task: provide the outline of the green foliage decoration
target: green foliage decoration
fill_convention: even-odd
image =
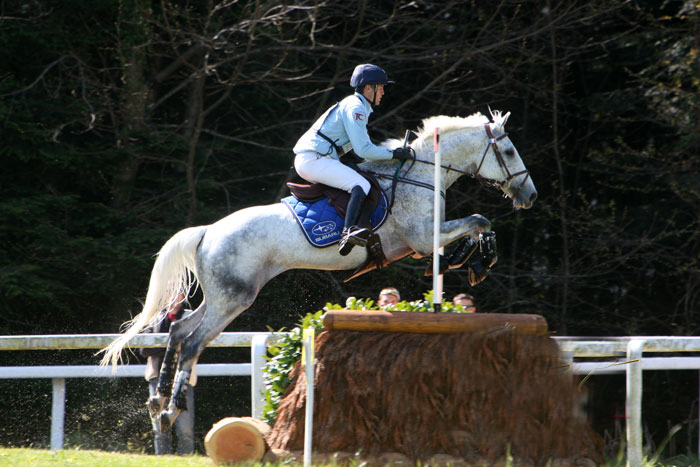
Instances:
[[[280,339],[273,345],[268,348],[267,363],[263,371],[266,375],[265,394],[265,404],[263,410],[263,419],[271,425],[274,424],[281,399],[292,380],[290,374],[296,363],[301,359],[302,349],[302,333],[304,328],[314,328],[316,335],[325,329],[322,322],[322,316],[326,311],[343,309],[352,310],[381,310],[407,312],[433,312],[432,297],[432,291],[424,293],[424,300],[404,301],[391,305],[380,307],[372,300],[368,298],[358,299],[354,297],[348,298],[345,305],[327,303],[323,309],[314,313],[310,313],[303,317],[296,327],[292,328],[289,332],[285,332],[285,328],[280,329]],[[456,305],[448,301],[442,301],[441,312],[465,313],[465,309],[460,305]]]

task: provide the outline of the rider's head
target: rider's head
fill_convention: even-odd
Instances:
[[[349,84],[358,92],[364,96],[373,105],[379,105],[383,96],[385,84],[392,84],[395,82],[389,80],[385,71],[381,68],[375,65],[369,64],[362,64],[355,67]]]

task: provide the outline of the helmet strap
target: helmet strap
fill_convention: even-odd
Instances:
[[[373,94],[372,107],[376,107],[375,101],[376,103],[376,97],[378,86],[377,84],[373,84]]]

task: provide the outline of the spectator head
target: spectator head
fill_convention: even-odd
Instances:
[[[378,298],[377,305],[381,307],[382,306],[390,305],[398,303],[401,299],[400,300],[400,295],[397,289],[392,287],[389,287],[382,290],[381,291]]]
[[[456,305],[460,305],[468,312],[476,312],[476,309],[473,296],[469,294],[465,293],[461,293],[456,295],[453,299],[453,303]]]

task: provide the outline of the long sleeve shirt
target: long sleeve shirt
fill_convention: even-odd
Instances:
[[[361,158],[371,160],[390,160],[393,154],[390,149],[377,146],[372,143],[368,135],[367,124],[369,117],[373,110],[370,104],[361,94],[356,92],[327,110],[298,141],[293,150],[295,154],[306,152],[315,152],[339,160],[339,156],[334,146],[319,134],[319,131],[331,140],[345,152],[351,149]]]

